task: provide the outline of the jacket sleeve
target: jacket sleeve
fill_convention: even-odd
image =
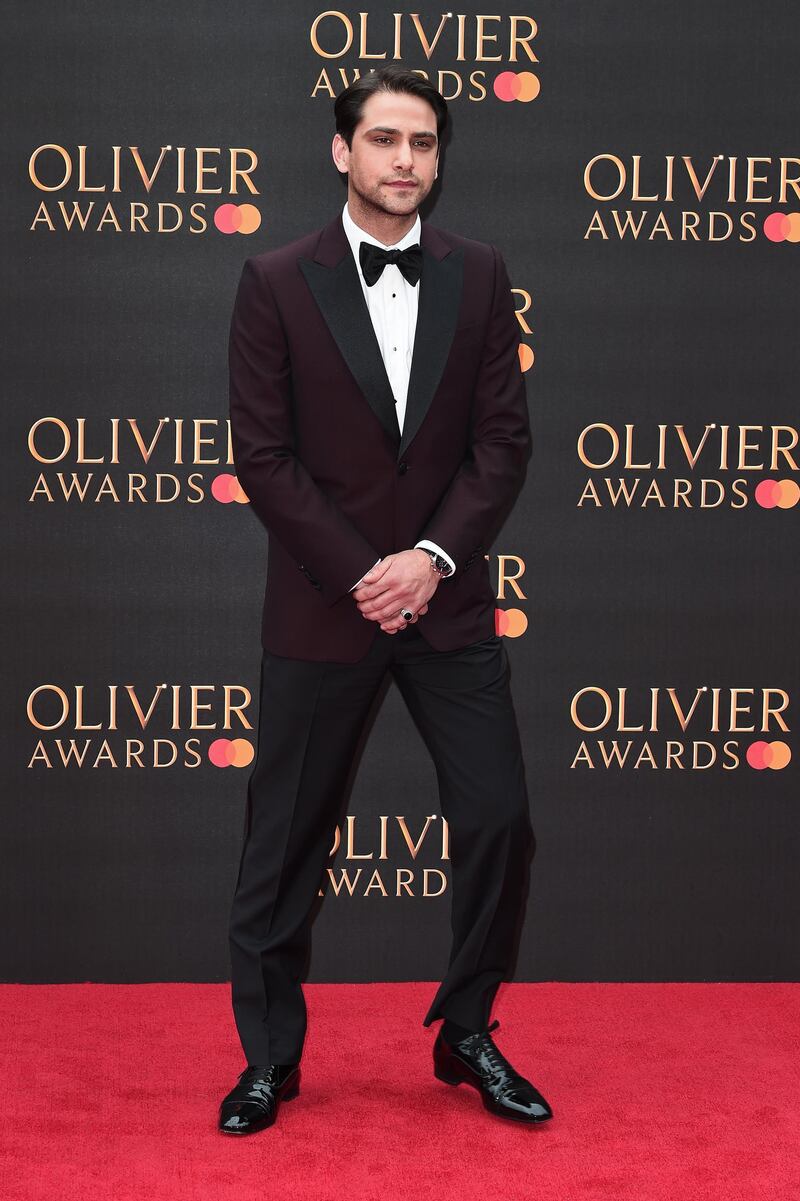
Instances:
[[[490,546],[508,515],[523,484],[532,450],[532,443],[525,382],[519,359],[520,335],[506,268],[500,253],[492,246],[494,261],[493,295],[485,342],[474,389],[469,452],[456,473],[436,510],[426,524],[421,536],[447,548],[458,568],[467,568],[475,556]]]
[[[232,446],[237,475],[255,513],[266,528],[297,561],[299,566],[330,607],[351,589],[353,580],[362,577],[380,556],[328,495],[318,486],[295,453],[293,426],[291,366],[286,336],[269,282],[262,268],[251,258],[244,263],[232,314],[229,341],[229,398]]]

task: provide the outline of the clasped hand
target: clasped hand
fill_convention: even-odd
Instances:
[[[429,600],[436,590],[440,577],[432,568],[430,558],[424,550],[415,548],[386,556],[366,574],[363,581],[352,593],[363,616],[369,620],[377,621],[385,632],[393,634],[408,624],[400,614],[400,609],[408,609],[414,614],[410,623],[416,622],[419,615],[427,612]]]

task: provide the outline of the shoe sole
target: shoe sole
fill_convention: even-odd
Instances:
[[[508,1120],[527,1125],[539,1124],[552,1118],[552,1114],[541,1116],[526,1117],[518,1116],[510,1112],[495,1108],[477,1083],[466,1077],[458,1076],[451,1076],[434,1066],[434,1076],[442,1082],[452,1086],[457,1086],[463,1083],[469,1085],[479,1093],[484,1107],[489,1113],[504,1120]]]

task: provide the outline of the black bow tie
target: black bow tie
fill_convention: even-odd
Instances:
[[[420,279],[422,268],[422,252],[419,242],[402,250],[396,249],[388,250],[372,243],[360,242],[359,255],[362,272],[367,286],[371,287],[376,283],[388,263],[396,264],[404,277],[413,287]]]

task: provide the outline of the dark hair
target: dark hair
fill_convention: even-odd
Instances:
[[[435,112],[437,125],[437,137],[440,144],[448,121],[448,110],[447,103],[441,93],[424,77],[396,63],[390,63],[380,67],[350,84],[335,100],[334,111],[337,131],[351,150],[353,133],[360,120],[364,104],[369,97],[379,91],[412,94],[426,101]]]

